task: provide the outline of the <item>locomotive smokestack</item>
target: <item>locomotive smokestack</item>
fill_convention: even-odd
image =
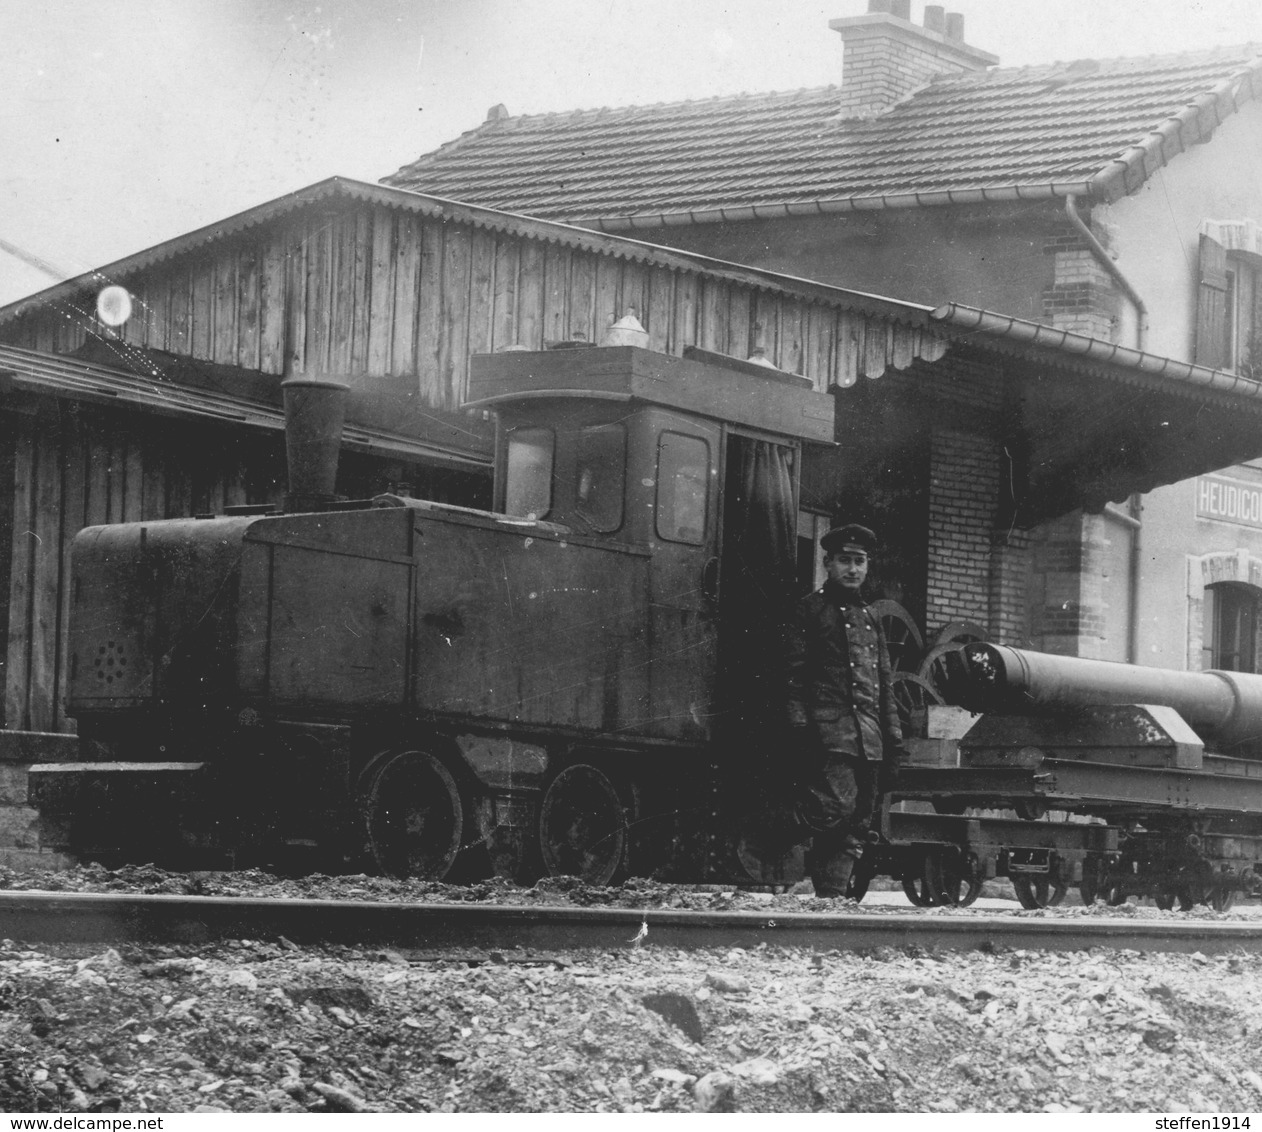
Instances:
[[[284,380],[281,386],[284,403],[289,490],[285,502],[286,510],[306,510],[333,501],[347,394],[350,386],[342,382],[325,378],[297,377]]]

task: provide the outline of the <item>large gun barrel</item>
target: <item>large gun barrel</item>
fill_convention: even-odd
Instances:
[[[1224,671],[1186,672],[1042,653],[991,644],[970,644],[961,651],[962,663],[950,672],[949,698],[972,710],[982,712],[1021,712],[1033,709],[1064,710],[1087,705],[1132,704],[1160,704],[1174,708],[1196,731],[1211,734],[1223,746],[1262,740],[1262,675]]]

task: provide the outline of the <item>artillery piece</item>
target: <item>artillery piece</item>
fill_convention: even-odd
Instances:
[[[1023,853],[1011,834],[997,870],[1011,877],[1024,904],[1053,903],[1069,883],[1078,882],[1087,903],[1098,895],[1118,904],[1129,895],[1151,895],[1161,907],[1229,907],[1238,892],[1255,889],[1262,855],[1262,676],[1232,672],[1182,672],[1046,654],[985,643],[969,643],[942,659],[938,689],[953,707],[927,706],[922,723],[922,738],[912,742],[916,763],[899,792],[903,798],[931,801],[937,810],[962,813],[969,807],[1010,808],[1027,821],[1058,815],[1069,852]],[[1118,831],[1117,851],[1093,852],[1088,843],[1103,827]]]

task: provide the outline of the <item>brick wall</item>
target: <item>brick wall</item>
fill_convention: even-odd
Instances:
[[[908,94],[925,86],[937,75],[962,73],[976,68],[945,55],[944,50],[930,40],[879,34],[869,35],[852,33],[846,40],[843,53],[842,86],[839,108],[842,117],[869,117],[882,113]]]
[[[70,862],[61,854],[41,849],[39,841],[38,814],[28,805],[27,780],[29,766],[36,761],[67,761],[73,758],[74,737],[65,735],[7,731],[0,731],[0,865],[22,871],[65,867]]]
[[[1077,511],[1045,524],[1032,533],[1031,548],[1032,583],[1029,591],[1030,627],[1034,648],[1054,654],[1096,658],[1103,657],[1106,624],[1103,579],[1107,532],[1104,517]]]
[[[991,539],[1000,482],[1000,464],[993,446],[982,438],[959,431],[935,428],[932,434],[929,500],[929,559],[927,585],[926,622],[930,633],[949,621],[970,620],[990,628]]]
[[[1016,530],[995,532],[992,545],[990,588],[990,633],[996,642],[1019,647],[1029,647],[1030,641],[1028,608],[1031,540],[1028,532]]]
[[[1053,283],[1042,292],[1043,322],[1056,328],[1106,341],[1116,341],[1120,323],[1120,295],[1112,279],[1077,230],[1066,224],[1064,231],[1044,241],[1044,254],[1054,258]],[[1096,232],[1097,238],[1104,242],[1105,232]]]
[[[993,641],[1017,645],[1028,643],[1027,591],[1030,568],[1030,540],[1028,534],[1003,524],[1005,494],[1010,490],[1011,465],[1000,441],[970,430],[958,420],[953,425],[935,424],[930,431],[929,539],[925,626],[930,635],[951,621],[973,621],[985,629]],[[950,365],[937,368],[932,378],[939,391],[948,395],[952,404],[993,417],[1004,409],[1003,372],[992,362],[978,362],[956,357]]]

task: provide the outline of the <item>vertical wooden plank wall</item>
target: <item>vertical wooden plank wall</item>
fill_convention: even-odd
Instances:
[[[73,731],[73,721],[64,715],[67,668],[66,639],[69,609],[69,551],[74,536],[86,525],[188,515],[196,497],[217,511],[227,503],[243,501],[246,470],[241,452],[230,433],[214,434],[204,426],[174,425],[166,418],[129,416],[118,412],[81,411],[74,404],[52,402],[38,414],[3,414],[3,431],[12,437],[13,472],[0,512],[13,534],[2,576],[8,578],[4,598],[8,632],[5,659],[4,727],[12,730]]]
[[[150,268],[132,284],[139,312],[120,332],[125,344],[278,376],[286,372],[335,373],[385,398],[408,396],[431,408],[457,409],[464,394],[469,353],[518,345],[535,348],[579,334],[598,342],[609,324],[631,311],[646,327],[651,348],[677,353],[691,345],[746,358],[760,340],[774,365],[810,377],[819,389],[940,355],[943,344],[916,329],[732,278],[592,251],[562,243],[542,225],[537,238],[381,206],[334,200]],[[8,339],[37,349],[70,351],[101,330],[92,317],[92,297],[86,294],[27,315]],[[381,380],[410,377],[411,386]]]

